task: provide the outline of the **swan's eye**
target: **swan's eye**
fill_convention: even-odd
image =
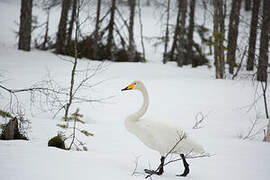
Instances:
[[[136,86],[136,83],[134,83],[134,86]]]

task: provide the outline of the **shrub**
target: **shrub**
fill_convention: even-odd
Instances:
[[[65,149],[63,150],[67,149],[65,147],[65,143],[63,138],[62,135],[58,134],[58,135],[52,138],[48,141],[48,146],[57,147],[55,148]]]

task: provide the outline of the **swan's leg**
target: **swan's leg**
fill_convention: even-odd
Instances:
[[[187,176],[185,175],[189,174],[190,169],[189,171],[189,165],[186,160],[184,154],[180,154],[181,157],[183,162],[184,168],[185,168],[183,173],[180,175],[176,175],[179,176]]]
[[[164,164],[165,158],[163,155],[160,160],[161,162],[157,170],[151,170],[145,169],[145,171],[144,169],[145,173],[149,174],[153,174],[162,175],[164,171],[163,166],[164,168]]]

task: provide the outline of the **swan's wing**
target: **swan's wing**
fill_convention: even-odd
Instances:
[[[143,119],[142,119],[137,122],[137,126],[140,131],[138,135],[137,135],[144,144],[151,148],[156,150],[163,154],[167,153],[169,150],[173,148],[177,141],[183,133],[183,130],[168,123],[160,121],[156,119],[149,118],[145,118]]]

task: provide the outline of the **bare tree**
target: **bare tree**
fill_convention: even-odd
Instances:
[[[32,9],[33,3],[32,5],[33,0],[21,0],[21,4],[20,21],[19,36],[18,49],[26,51],[30,51],[31,47],[31,40],[32,22]]]
[[[224,10],[224,4],[223,0],[215,0],[214,3],[214,18],[213,16],[214,24],[214,29],[213,33],[214,39],[214,62],[216,70],[216,78],[219,79],[223,79],[224,77],[225,66],[224,59],[224,44],[223,46],[224,40],[224,36],[225,32],[224,27],[224,19],[225,15]]]
[[[194,24],[195,24],[194,21],[194,17],[196,5],[196,0],[191,0],[190,3],[190,7],[189,5],[190,9],[189,16],[189,21],[188,36],[187,34],[188,38],[187,53],[187,64],[191,64],[192,63],[193,68],[195,65],[194,59],[192,62],[191,56],[192,54],[193,40]]]
[[[45,50],[47,49],[48,44],[49,40],[49,36],[48,34],[49,30],[49,26],[50,14],[51,8],[55,6],[55,3],[53,3],[50,1],[48,1],[44,0],[42,4],[41,4],[43,9],[46,13],[47,18],[46,16],[45,29],[45,31],[43,43],[41,45],[40,49]]]
[[[93,51],[93,56],[96,57],[97,57],[98,46],[99,36],[100,20],[100,16],[101,4],[101,0],[98,0],[97,3],[96,18],[95,28],[94,35]]]
[[[267,91],[268,83],[267,81],[265,82],[260,82],[261,84],[262,89],[263,93],[263,95],[264,105],[266,118],[268,119],[268,123],[267,130],[264,140],[265,141],[270,142],[270,121],[268,108],[267,97]]]
[[[254,69],[255,54],[256,46],[257,33],[258,25],[258,16],[260,8],[261,0],[253,0],[252,15],[250,26],[249,44],[248,54],[246,70],[251,71]]]
[[[236,62],[235,57],[237,46],[238,30],[240,13],[241,5],[242,0],[234,0],[233,2],[232,0],[232,5],[230,13],[229,29],[228,38],[228,43],[227,50],[228,48],[227,55],[227,62],[229,65],[229,72],[230,74],[234,74],[234,67],[236,66]]]
[[[138,6],[139,12],[139,16],[140,30],[141,43],[142,49],[143,53],[142,51],[143,55],[142,53],[143,59],[145,61],[146,61],[145,56],[145,49],[144,42],[143,31],[143,27],[141,13],[141,6],[140,1],[142,0],[138,0]]]
[[[67,45],[70,46],[71,44],[72,35],[74,23],[76,14],[77,6],[77,0],[72,0],[72,7],[71,20],[70,18],[69,24],[67,36]]]
[[[112,50],[113,44],[113,40],[114,24],[115,13],[116,7],[116,0],[111,0],[110,16],[110,19],[108,27],[109,31],[108,33],[107,44],[107,52],[108,56],[112,59],[111,60],[115,59],[113,57]]]
[[[264,0],[263,3],[263,12],[262,21],[261,32],[260,45],[260,49],[258,65],[257,76],[257,80],[260,81],[266,82],[268,74],[267,75],[268,61],[268,53],[269,41],[270,23],[270,10],[269,12],[270,6],[270,1],[268,0]]]
[[[166,64],[168,60],[167,49],[168,49],[169,35],[169,27],[170,11],[170,5],[171,1],[169,0],[167,0],[167,11],[166,9],[167,13],[166,25],[165,40],[164,47],[163,60],[163,64]]]
[[[135,14],[136,0],[129,0],[130,12],[129,25],[128,29],[129,35],[129,42],[128,51],[129,57],[129,61],[133,61],[135,56],[135,52],[134,35],[134,22]]]
[[[67,23],[68,17],[68,12],[70,8],[70,0],[62,0],[62,6],[61,15],[58,27],[57,37],[56,42],[56,53],[59,54],[65,54],[66,36]]]
[[[187,4],[187,0],[181,0],[181,2],[178,2],[181,4],[180,9],[181,16],[180,20],[179,33],[178,35],[179,37],[177,51],[177,64],[178,66],[182,66],[185,62],[184,52],[185,48],[185,28],[186,22]]]
[[[174,53],[177,46],[178,35],[179,33],[180,24],[181,8],[181,2],[182,1],[178,0],[178,4],[177,15],[175,27],[174,33],[172,46],[171,48],[170,59],[174,59]]]

